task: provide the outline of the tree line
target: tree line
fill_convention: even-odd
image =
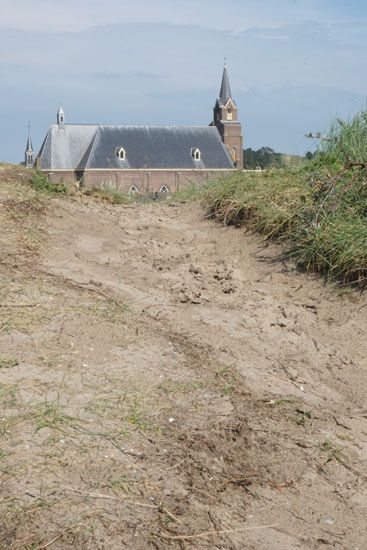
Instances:
[[[260,149],[256,150],[248,148],[243,151],[243,164],[245,169],[251,170],[277,168],[282,168],[290,165],[294,161],[300,161],[302,157],[289,155],[284,155],[284,154],[275,152],[271,147],[261,147]],[[307,152],[304,158],[310,160],[314,157],[314,153]]]

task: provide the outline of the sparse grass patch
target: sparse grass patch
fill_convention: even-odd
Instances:
[[[127,204],[132,200],[133,196],[129,196],[125,194],[115,187],[111,186],[104,186],[100,187],[94,187],[83,190],[83,194],[87,196],[93,197],[102,201],[107,202],[114,205]]]
[[[55,313],[51,308],[46,308],[36,304],[29,307],[27,304],[17,304],[13,306],[9,304],[9,306],[6,305],[0,308],[0,327],[5,332],[10,332],[16,330],[23,333],[30,333],[38,327],[43,325],[50,321]]]
[[[136,428],[143,431],[151,428],[151,424],[142,406],[141,400],[135,397],[130,405],[130,409],[128,413],[127,419],[130,424]]]
[[[327,439],[318,446],[320,450],[328,455],[326,462],[327,463],[333,460],[335,460],[339,462],[343,462],[343,460],[341,454],[343,450],[343,447],[339,447],[332,442],[331,440]]]
[[[128,310],[128,307],[124,305],[121,305],[111,300],[106,299],[106,301],[93,304],[87,307],[93,315],[111,323],[120,323],[124,321],[125,315]]]
[[[116,387],[115,391],[104,394],[97,395],[86,405],[85,409],[90,412],[101,420],[108,421],[111,428],[118,429],[120,435],[127,437],[131,431],[131,427],[140,430],[145,430],[152,429],[153,425],[148,415],[145,401],[148,396],[133,388],[128,391]],[[94,434],[110,439],[118,437],[116,435],[111,437],[102,432]],[[125,380],[122,385],[129,385]]]
[[[35,424],[35,431],[37,432],[44,428],[48,428],[61,431],[66,427],[81,423],[80,419],[76,418],[64,413],[63,409],[58,402],[45,402],[30,410],[28,416],[32,419]]]
[[[7,384],[0,382],[0,405],[3,409],[12,408],[16,407],[18,405],[19,401],[18,389],[16,385],[12,384]]]
[[[170,378],[165,380],[158,385],[158,389],[162,391],[166,394],[172,394],[174,395],[178,393],[187,394],[191,393],[204,388],[206,383],[202,380],[195,380],[183,381],[175,380]]]
[[[19,363],[17,359],[8,357],[0,356],[0,369],[6,369],[16,367]]]
[[[219,369],[215,372],[215,376],[217,380],[217,384],[222,395],[223,396],[230,396],[234,392],[238,379],[238,375],[232,367],[224,367]]]
[[[188,185],[171,194],[168,198],[168,202],[189,202],[199,200],[203,197],[210,184],[206,183],[207,184],[201,185],[192,183]]]

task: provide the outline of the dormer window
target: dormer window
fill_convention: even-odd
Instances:
[[[192,158],[196,161],[200,161],[201,159],[201,151],[197,148],[192,148],[191,150],[191,154]]]
[[[118,147],[116,151],[116,154],[119,160],[123,161],[126,160],[126,153],[123,147]]]

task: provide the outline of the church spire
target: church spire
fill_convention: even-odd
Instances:
[[[29,134],[28,136],[26,148],[26,152],[33,152],[33,148],[31,136]]]
[[[32,167],[34,164],[34,154],[31,136],[30,133],[30,123],[28,123],[28,135],[25,153],[25,161],[24,163],[26,167]]]
[[[57,123],[59,126],[59,127],[64,125],[65,121],[65,114],[63,108],[60,103],[60,106],[57,113]]]
[[[238,109],[236,104],[232,97],[228,73],[228,67],[225,61],[221,85],[220,94],[214,106],[214,116],[212,125],[216,126],[218,130],[223,142],[226,146],[235,167],[242,170],[243,164],[243,142],[241,125],[238,119]]]
[[[230,85],[228,73],[228,66],[225,60],[221,86],[219,99],[220,99],[222,105],[226,105],[227,101],[232,98]]]

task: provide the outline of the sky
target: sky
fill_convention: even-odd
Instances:
[[[350,117],[367,106],[367,0],[219,0],[62,0],[0,0],[0,161],[20,162],[23,158],[29,120],[34,147],[37,152],[49,125],[54,122],[60,101],[64,107],[67,122],[125,124],[209,124],[212,118],[212,109],[219,91],[224,59],[227,58],[233,97],[238,105],[246,147],[270,146],[278,152],[302,155],[316,145],[304,136],[310,132],[325,131],[334,117]]]

